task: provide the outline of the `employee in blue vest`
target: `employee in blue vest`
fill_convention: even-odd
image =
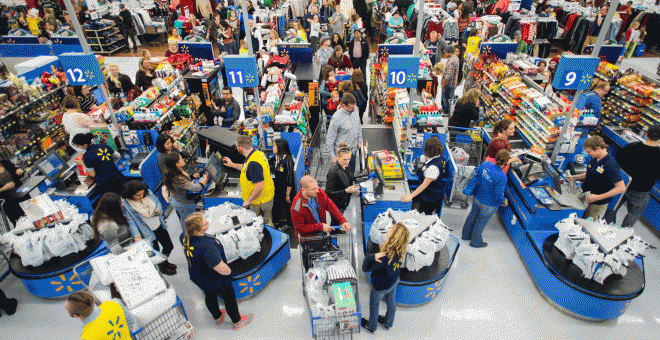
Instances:
[[[445,180],[447,173],[447,163],[444,157],[444,148],[437,137],[431,137],[425,143],[423,153],[427,160],[423,167],[416,172],[421,183],[413,193],[402,196],[402,202],[408,202],[413,201],[418,203],[416,210],[425,214],[430,215],[437,209],[438,216],[440,215],[444,196],[445,186]]]
[[[601,119],[602,105],[602,98],[610,91],[610,86],[608,82],[596,79],[593,83],[590,91],[584,94],[583,94],[585,102],[584,103],[583,113],[590,113],[598,118],[598,122],[599,124]]]

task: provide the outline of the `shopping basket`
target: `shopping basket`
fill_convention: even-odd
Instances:
[[[300,246],[301,262],[303,293],[308,306],[311,320],[312,332],[313,339],[352,339],[353,335],[360,332],[361,324],[361,310],[358,293],[358,284],[357,280],[348,280],[352,288],[355,297],[356,307],[356,312],[348,316],[316,317],[312,315],[312,309],[305,288],[305,277],[307,273],[306,263],[311,267],[323,264],[327,265],[340,260],[347,260],[351,264],[357,275],[357,246],[353,241],[353,231],[346,233],[308,237],[300,237]],[[307,244],[327,240],[333,245],[333,249],[326,251],[317,252],[311,251],[306,251]],[[349,327],[345,327],[341,325],[349,325]]]
[[[166,310],[154,319],[135,331],[131,333],[134,340],[160,340],[167,339],[183,327],[188,322],[188,318],[180,298],[177,295],[175,304]],[[93,292],[89,287],[93,269],[89,261],[84,261],[73,268],[74,273],[79,277],[85,289],[94,296]],[[101,305],[99,299],[95,295],[95,301],[97,305]]]
[[[449,207],[454,203],[460,203],[461,209],[468,209],[468,197],[461,193],[467,182],[464,178],[456,175],[472,173],[473,169],[479,166],[482,160],[482,153],[483,141],[481,128],[469,128],[449,127],[447,131],[447,147],[451,155],[455,168],[453,179],[451,185],[451,190],[445,200],[445,205]]]

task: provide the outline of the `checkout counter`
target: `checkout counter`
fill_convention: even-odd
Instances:
[[[405,306],[418,306],[429,302],[438,296],[443,286],[444,281],[453,263],[459,247],[459,242],[457,238],[450,235],[443,249],[436,253],[433,264],[419,271],[413,272],[402,269],[400,283],[397,288],[396,300],[397,304]],[[389,180],[383,179],[379,171],[376,171],[377,178],[373,187],[373,191],[362,188],[361,212],[363,219],[363,238],[365,254],[378,252],[378,246],[370,240],[370,232],[372,224],[378,215],[390,209],[394,210],[411,211],[411,202],[404,203],[400,201],[403,195],[409,194],[411,190],[408,182],[409,170],[404,170],[404,177],[399,180]],[[381,125],[362,125],[363,141],[368,142],[369,154],[373,151],[385,150],[398,155],[397,148],[392,128]],[[376,168],[379,162],[375,160]],[[404,161],[399,157],[400,163]],[[402,168],[408,168],[402,164]]]

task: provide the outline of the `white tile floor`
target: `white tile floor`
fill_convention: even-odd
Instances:
[[[651,251],[646,258],[647,285],[644,293],[632,303],[624,315],[617,319],[598,323],[577,320],[558,311],[542,298],[498,217],[493,217],[483,235],[489,246],[484,249],[472,249],[463,242],[441,295],[430,303],[420,307],[398,309],[394,328],[390,331],[379,329],[375,335],[363,332],[358,338],[399,339],[414,333],[413,339],[549,339],[578,339],[587,336],[599,339],[658,339],[660,335],[660,312],[656,307],[660,284],[657,280],[660,271],[658,250]],[[292,249],[292,258],[286,267],[258,294],[250,299],[239,302],[240,311],[255,313],[253,324],[235,333],[227,327],[219,329],[213,326],[210,314],[206,310],[200,290],[190,282],[181,249],[177,241],[172,259],[180,268],[178,275],[168,279],[176,289],[197,332],[196,339],[215,339],[223,337],[242,339],[307,339],[312,336],[308,310],[302,296],[300,258],[297,249]],[[62,301],[41,299],[31,296],[16,278],[10,276],[0,284],[7,294],[19,298],[19,309],[13,317],[0,316],[0,327],[3,339],[52,339],[55,331],[60,338],[74,339],[80,335],[80,321],[70,318],[64,313]],[[454,229],[453,234],[459,235],[467,210],[445,208],[442,219]],[[359,294],[364,312],[367,317],[369,288],[364,275],[360,274]],[[635,228],[637,233],[653,244],[660,245],[660,240],[643,224],[639,223]],[[180,229],[176,216],[169,218],[172,234],[178,234]],[[355,198],[348,210],[352,212],[356,202]],[[622,208],[619,218],[626,212]]]

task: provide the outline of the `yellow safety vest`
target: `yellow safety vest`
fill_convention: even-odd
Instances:
[[[131,335],[124,313],[123,309],[116,301],[106,301],[99,306],[101,312],[99,317],[85,326],[81,338],[83,340],[118,340],[122,339],[131,340]]]
[[[255,185],[249,180],[247,178],[246,174],[247,168],[250,162],[256,162],[261,165],[263,173],[264,183],[264,187],[261,193],[251,204],[260,204],[268,202],[274,198],[274,183],[271,177],[271,175],[268,161],[264,153],[255,149],[243,165],[240,176],[241,195],[243,200],[247,201],[251,195]]]

